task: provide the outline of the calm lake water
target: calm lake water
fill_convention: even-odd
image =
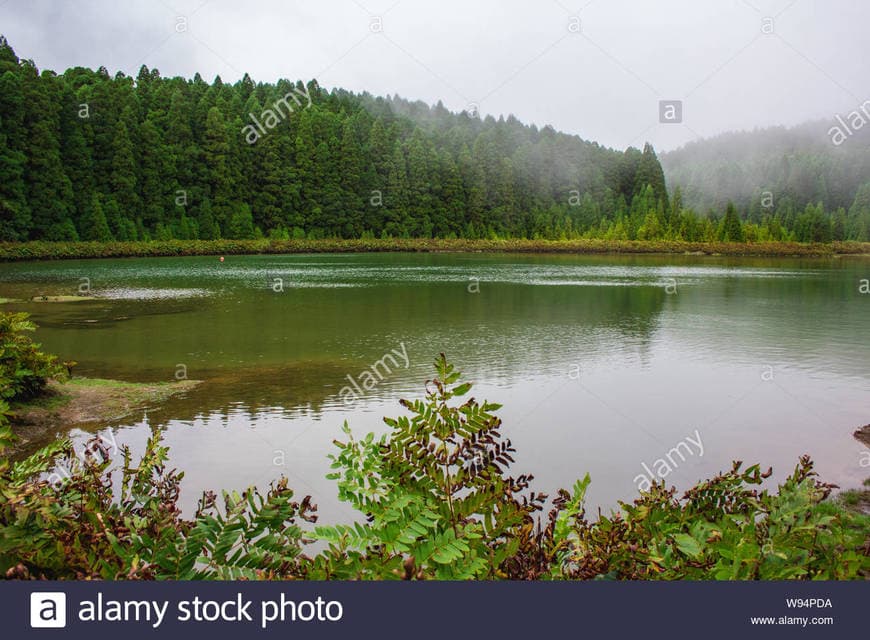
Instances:
[[[299,494],[312,493],[326,521],[349,518],[350,511],[337,503],[326,457],[345,419],[357,433],[385,430],[380,418],[400,413],[398,398],[419,396],[441,350],[476,384],[474,396],[503,404],[504,430],[517,449],[514,473],[533,472],[537,490],[551,492],[590,472],[590,505],[608,507],[635,494],[639,475],[687,437],[703,444],[683,446],[666,479],[681,488],[728,467],[734,458],[773,466],[776,480],[789,473],[802,453],[811,453],[824,480],[857,487],[870,472],[861,466],[863,448],[850,433],[870,420],[870,297],[859,293],[859,280],[870,277],[870,261],[860,259],[778,260],[687,257],[368,254],[226,257],[206,257],[0,264],[0,296],[26,298],[39,294],[76,294],[83,277],[89,279],[93,302],[4,304],[5,309],[28,310],[39,325],[38,338],[47,350],[78,362],[77,374],[135,381],[170,381],[186,367],[187,377],[205,381],[195,391],[115,424],[88,425],[140,451],[151,429],[163,429],[174,465],[186,472],[183,501],[190,507],[204,488],[242,488],[286,474]],[[364,373],[391,351],[396,354],[381,380]],[[357,399],[350,399],[348,375],[360,386]],[[72,436],[83,440],[86,430],[75,429]]]

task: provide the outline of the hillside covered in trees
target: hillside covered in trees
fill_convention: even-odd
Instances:
[[[844,186],[830,179],[827,187],[837,198],[781,197],[775,209],[746,205],[740,188],[725,182],[720,199],[708,202],[688,179],[686,199],[678,188],[669,196],[661,164],[651,146],[619,152],[552,129],[524,125],[513,117],[494,119],[411,101],[320,88],[316,81],[256,83],[247,75],[233,84],[164,76],[143,66],[136,77],[77,67],[58,75],[19,58],[0,35],[0,241],[55,240],[106,241],[281,238],[600,238],[611,240],[731,241],[869,239],[870,185],[855,195],[856,178]],[[718,165],[699,150],[697,171],[719,173]],[[673,166],[693,151],[689,148],[669,155]],[[732,186],[739,206],[725,204]]]
[[[788,228],[795,228],[801,216],[823,217],[831,222],[830,231],[834,239],[870,240],[870,128],[858,128],[838,144],[834,143],[830,130],[837,122],[833,119],[810,122],[791,128],[777,127],[729,133],[690,143],[679,149],[662,155],[661,159],[670,189],[680,187],[684,204],[699,212],[720,211],[733,201],[744,218],[759,223],[767,217],[776,216]],[[820,234],[828,231],[820,226]]]
[[[321,89],[316,82],[255,83],[247,76],[231,86],[219,80],[164,78],[143,66],[136,78],[76,67],[58,75],[20,59],[4,39],[0,44],[0,239],[99,240],[250,238],[260,235],[307,237],[413,236],[570,235],[628,214],[633,205],[663,209],[668,205],[662,170],[652,149],[617,152],[547,128],[528,127],[513,118],[481,120],[466,113],[452,114],[443,107]]]

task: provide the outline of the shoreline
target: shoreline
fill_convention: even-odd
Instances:
[[[45,394],[32,400],[13,403],[9,422],[18,441],[6,453],[14,460],[29,455],[72,428],[108,427],[112,422],[128,417],[135,412],[155,409],[174,396],[188,392],[201,384],[201,380],[188,380],[169,382],[135,383],[112,379],[79,377],[74,377],[65,382],[50,381]],[[870,516],[870,476],[860,486],[843,488],[832,484],[837,490],[828,500],[855,514]],[[855,431],[852,435],[860,443],[870,446],[870,423]]]
[[[189,391],[198,385],[201,381],[187,380],[170,382],[136,383],[110,379],[80,377],[76,376],[65,382],[51,380],[44,394],[34,399],[11,403],[10,424],[19,441],[13,446],[13,455],[47,444],[52,436],[72,428],[98,424],[103,425],[125,418],[138,411],[155,408],[173,396]]]
[[[0,243],[0,262],[137,257],[337,253],[388,253],[405,252],[428,253],[517,253],[594,255],[599,254],[622,254],[760,257],[832,257],[851,256],[870,258],[870,242],[836,242],[828,244],[807,244],[792,242],[741,243],[719,242],[710,243],[660,240],[650,241],[617,241],[588,239],[562,240],[499,239],[489,240],[410,238],[390,239],[250,240],[189,240],[118,242],[58,242],[36,241],[21,243]]]

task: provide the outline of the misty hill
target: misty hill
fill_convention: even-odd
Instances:
[[[647,212],[668,210],[663,171],[651,147],[618,152],[548,128],[528,127],[514,118],[483,119],[416,102],[320,88],[317,82],[256,83],[248,76],[233,84],[163,76],[143,66],[136,77],[75,67],[59,75],[18,58],[5,39],[0,39],[0,240],[114,240],[278,237],[461,236],[562,236],[606,227],[616,219],[642,220]]]
[[[776,127],[728,133],[690,143],[674,151],[662,154],[661,158],[669,188],[681,187],[684,205],[703,213],[710,209],[720,212],[730,200],[745,214],[758,220],[767,210],[785,215],[787,210],[803,211],[808,204],[816,205],[821,202],[824,210],[830,214],[841,208],[852,212],[861,188],[870,189],[870,127],[860,128],[838,145],[833,144],[829,129],[838,122],[832,119],[805,123],[791,128]]]

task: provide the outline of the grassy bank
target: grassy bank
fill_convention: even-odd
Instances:
[[[10,403],[10,422],[21,446],[27,449],[52,439],[56,433],[65,431],[72,427],[95,423],[100,425],[123,418],[147,407],[153,407],[173,396],[191,389],[200,382],[187,380],[155,383],[138,383],[92,378],[76,377],[64,382],[51,380],[43,394],[33,399]]]
[[[858,513],[870,516],[870,477],[864,481],[864,488],[846,490],[840,493],[837,498],[840,503],[846,508]]]
[[[48,242],[0,243],[0,261],[134,257],[213,255],[369,252],[488,252],[597,254],[610,253],[641,254],[682,254],[752,256],[797,256],[870,255],[870,243],[838,242],[827,244],[809,244],[788,242],[744,243],[715,242],[709,243],[657,240],[651,241],[613,241],[589,239],[561,240],[500,239],[494,240],[396,238],[392,239],[250,240],[181,240],[142,242]]]

